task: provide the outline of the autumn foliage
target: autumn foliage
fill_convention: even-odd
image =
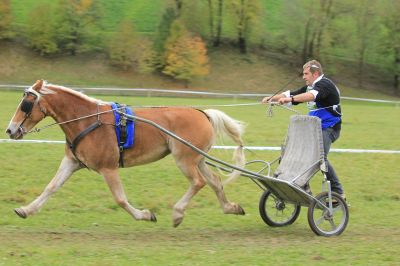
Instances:
[[[174,77],[174,78],[188,82],[194,78],[208,75],[210,69],[206,46],[202,39],[197,36],[193,36],[183,25],[178,19],[171,25],[171,33],[165,44],[165,66],[162,72],[167,75]]]

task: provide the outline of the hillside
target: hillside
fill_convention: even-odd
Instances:
[[[44,58],[25,48],[16,46],[10,43],[2,43],[1,45],[0,56],[0,80],[0,84],[19,84],[26,85],[31,84],[38,79],[45,79],[53,83],[65,85],[84,86],[139,88],[189,89],[190,90],[259,93],[272,93],[281,88],[290,80],[294,78],[293,82],[287,88],[293,88],[304,85],[301,77],[295,78],[296,73],[301,72],[301,66],[293,66],[287,63],[284,58],[279,59],[279,55],[269,56],[254,55],[240,56],[234,51],[227,49],[210,52],[211,64],[211,74],[205,78],[195,80],[185,88],[184,84],[158,74],[143,74],[132,71],[123,71],[109,66],[106,56],[99,54],[89,54],[72,57]],[[349,77],[341,78],[338,74],[330,75],[330,68],[326,67],[325,73],[336,81],[342,92],[343,96],[389,99],[398,99],[382,92],[384,88],[380,88],[380,92],[372,90],[360,90],[353,86],[356,82]],[[374,83],[369,83],[368,87],[374,87]],[[334,73],[340,70],[334,69]]]

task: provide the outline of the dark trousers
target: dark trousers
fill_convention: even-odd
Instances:
[[[339,194],[343,194],[343,188],[335,171],[332,165],[328,160],[327,157],[330,150],[331,144],[337,140],[339,138],[340,134],[340,129],[336,129],[331,127],[322,130],[323,140],[324,151],[325,155],[325,159],[328,167],[328,171],[326,174],[328,180],[330,181],[331,185],[332,191],[339,193]]]

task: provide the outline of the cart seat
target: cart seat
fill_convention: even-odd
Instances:
[[[321,122],[318,117],[305,115],[295,115],[291,117],[287,135],[282,152],[280,163],[273,175],[278,179],[285,180],[301,187],[305,185],[315,173],[321,170],[326,172],[326,166],[324,158],[323,140],[322,137]]]

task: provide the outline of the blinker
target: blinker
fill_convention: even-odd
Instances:
[[[29,101],[24,99],[21,104],[21,111],[27,114],[30,114],[32,110],[34,103],[35,102]]]

